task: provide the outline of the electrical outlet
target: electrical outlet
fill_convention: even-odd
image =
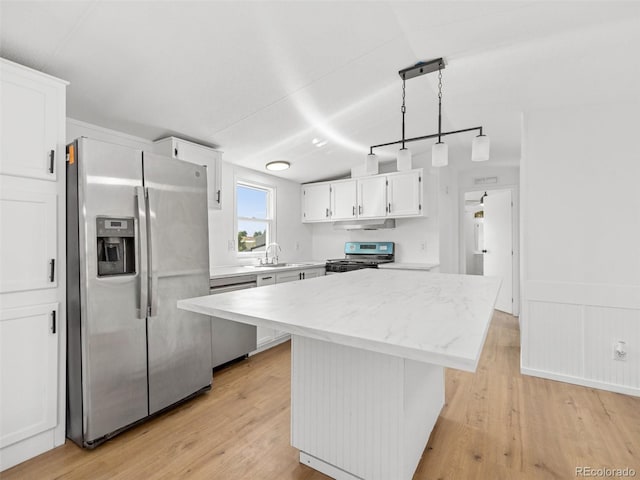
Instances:
[[[613,351],[613,359],[619,361],[626,361],[627,357],[627,355],[626,342],[619,340],[614,344]]]

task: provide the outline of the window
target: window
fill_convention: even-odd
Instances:
[[[254,253],[258,254],[265,251],[266,245],[275,241],[273,205],[274,189],[269,187],[258,185],[238,180],[236,184],[236,224],[237,240],[236,249],[239,254],[248,256]]]

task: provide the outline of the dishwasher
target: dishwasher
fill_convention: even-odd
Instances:
[[[257,343],[256,326],[244,324],[211,316],[212,364],[213,369],[229,362],[247,357],[248,353],[256,350]],[[212,295],[251,288],[255,288],[257,284],[256,274],[222,278],[210,280],[210,294]]]

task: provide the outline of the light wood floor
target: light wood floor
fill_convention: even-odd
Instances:
[[[574,479],[576,466],[635,468],[640,479],[640,398],[519,375],[519,334],[517,318],[497,312],[493,319],[478,370],[475,374],[450,370],[446,374],[446,403],[415,475],[414,479]],[[0,474],[1,480],[24,479],[157,479],[286,480],[317,480],[329,478],[298,463],[298,452],[289,445],[290,345],[286,343],[215,374],[212,391],[154,420],[127,432],[92,451],[83,450],[69,443]]]

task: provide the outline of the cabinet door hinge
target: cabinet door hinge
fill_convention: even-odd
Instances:
[[[421,204],[419,204],[419,210],[423,209],[422,208]]]
[[[387,180],[386,178],[385,183],[387,187],[389,183],[388,184],[388,179]]]
[[[422,180],[421,176],[419,176],[419,182],[423,181]]]

